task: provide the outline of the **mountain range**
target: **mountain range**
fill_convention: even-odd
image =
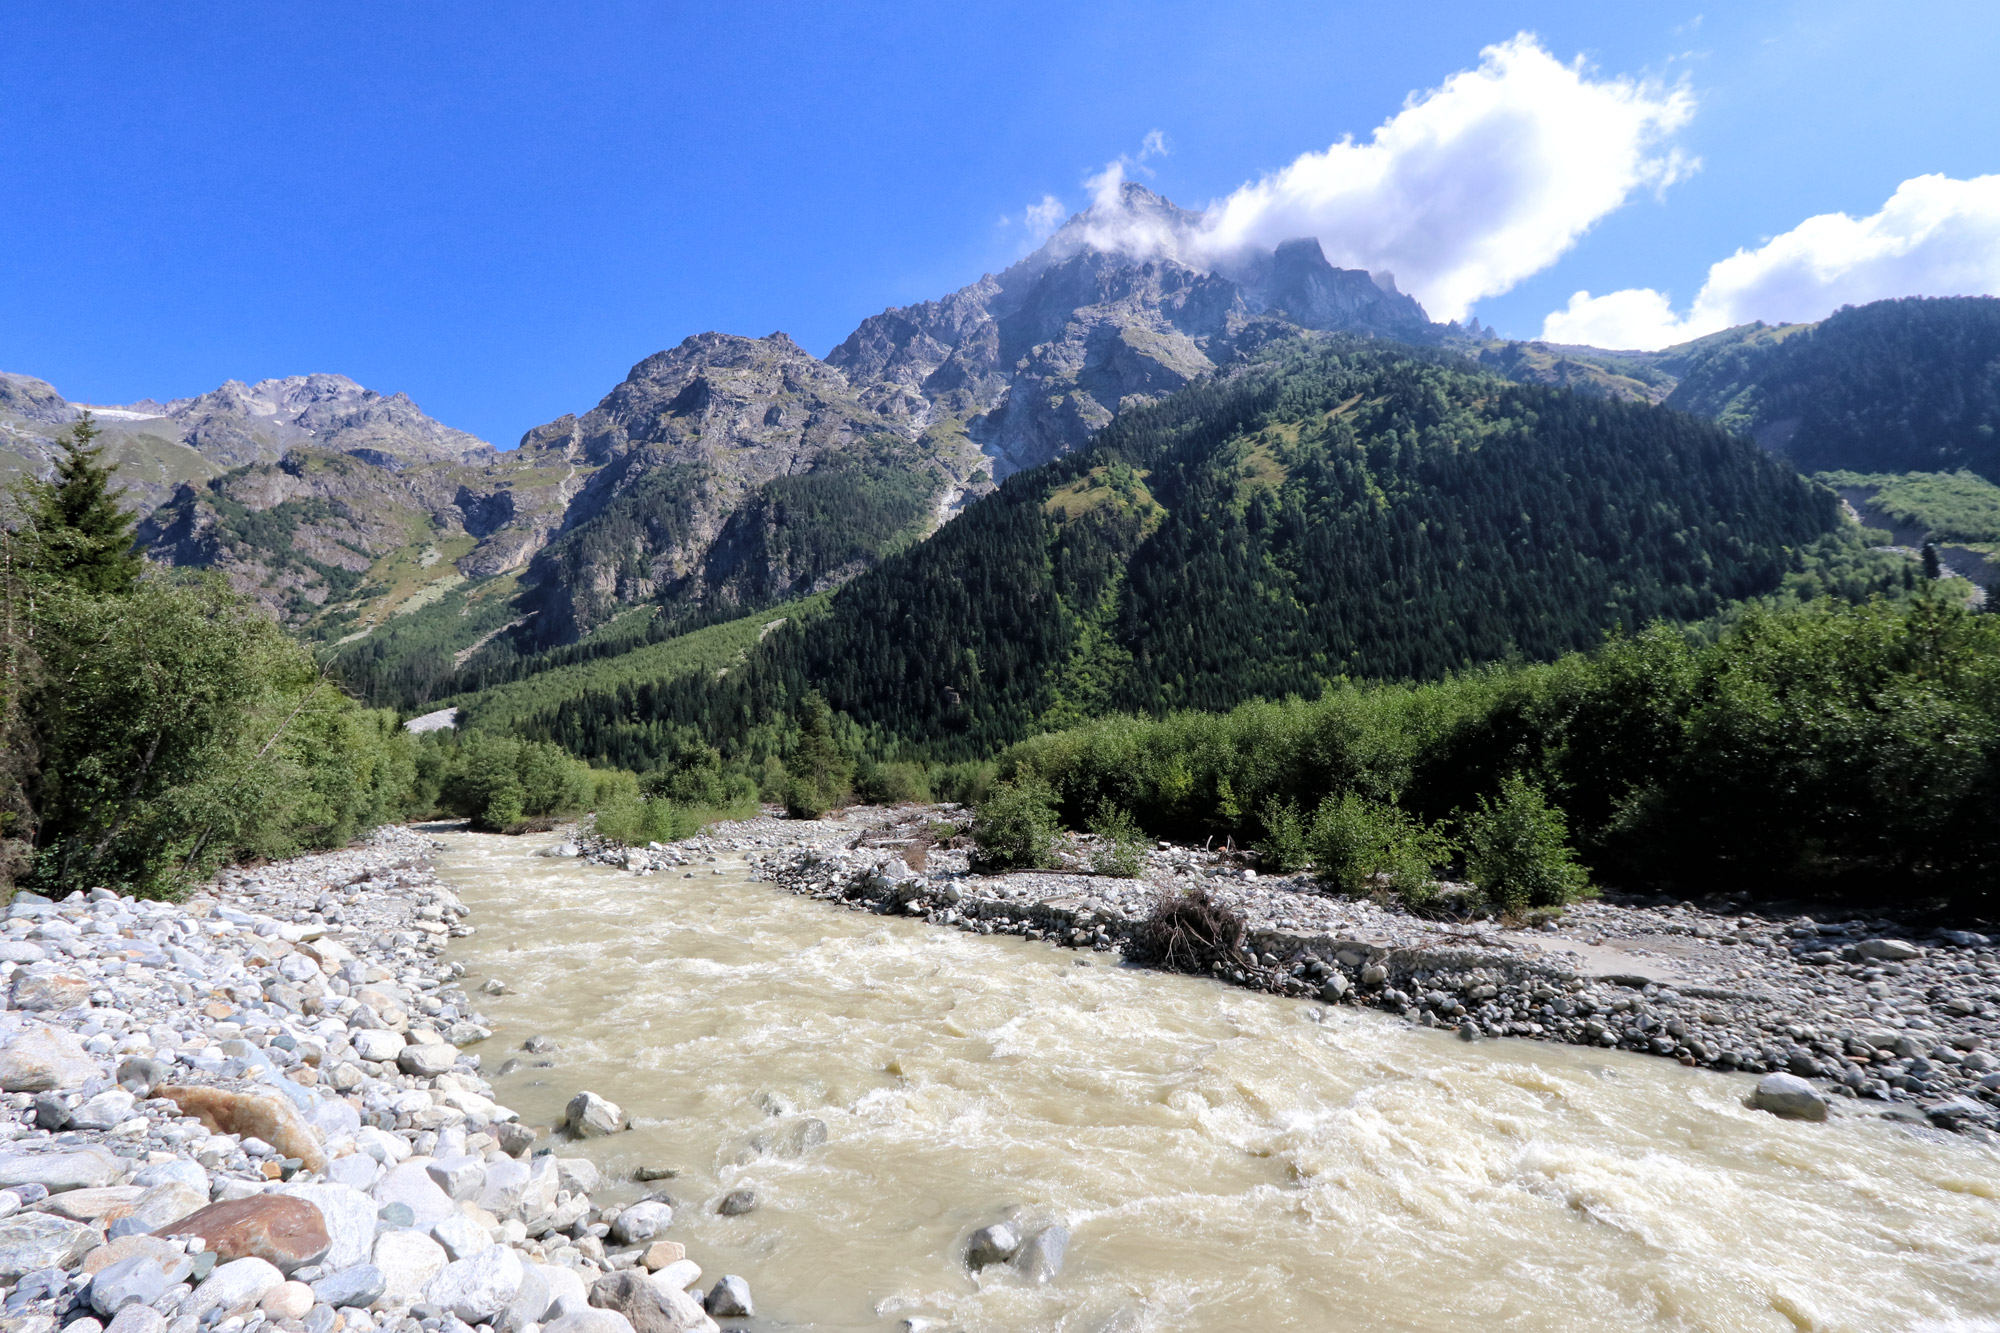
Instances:
[[[536,426],[507,452],[432,420],[403,394],[383,396],[334,374],[230,384],[195,398],[92,409],[132,498],[148,511],[141,535],[151,556],[167,564],[216,568],[301,633],[338,647],[351,679],[382,700],[412,704],[529,670],[551,656],[607,651],[842,585],[929,534],[1014,476],[1076,453],[1118,419],[1194,385],[1246,375],[1293,340],[1356,337],[1455,355],[1515,382],[1703,414],[1813,466],[1865,467],[1866,436],[1900,420],[1904,439],[1950,437],[1949,448],[1901,445],[1896,466],[1965,466],[1992,476],[2000,301],[1886,302],[1809,326],[1745,326],[1655,354],[1519,343],[1433,321],[1388,275],[1333,268],[1312,239],[1205,264],[1182,259],[1197,216],[1130,182],[1116,197],[1072,218],[1032,254],[943,298],[872,315],[821,359],[786,338],[703,333],[644,359],[591,410]],[[0,468],[45,473],[62,429],[82,411],[40,380],[0,374]],[[1839,369],[1863,354],[1889,364],[1922,359],[1922,381],[1859,377]],[[1859,384],[1839,411],[1814,408],[1839,383]]]

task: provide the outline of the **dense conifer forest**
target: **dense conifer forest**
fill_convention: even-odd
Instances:
[[[1312,696],[1339,679],[1426,679],[1509,656],[1543,661],[1658,620],[1688,622],[1777,587],[1803,548],[1836,527],[1835,498],[1728,431],[1676,412],[1507,382],[1449,356],[1363,340],[1316,340],[1287,345],[1246,376],[1199,383],[1154,406],[1126,413],[1083,452],[1009,479],[995,496],[841,590],[825,618],[771,635],[741,670],[574,697],[528,723],[528,731],[593,759],[644,768],[662,723],[695,726],[728,751],[761,721],[815,690],[884,746],[941,758],[980,757],[1033,732],[1106,712],[1228,707],[1251,697]]]
[[[1804,471],[1848,470],[1867,473],[1952,472],[1963,468],[2000,483],[2000,298],[1905,298],[1844,309],[1818,324],[1779,338],[1728,339],[1692,357],[1667,405],[1712,418],[1786,453]]]

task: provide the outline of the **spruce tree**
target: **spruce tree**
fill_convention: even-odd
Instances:
[[[95,442],[101,433],[87,411],[67,434],[53,480],[29,482],[25,497],[25,535],[30,539],[28,563],[31,573],[92,595],[121,595],[132,590],[144,565],[134,546],[135,513],[120,503],[122,493],[111,489],[116,465],[103,462],[103,447]]]

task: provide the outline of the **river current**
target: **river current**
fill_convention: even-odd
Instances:
[[[471,986],[497,976],[509,993],[480,999],[497,1032],[480,1050],[489,1076],[534,1033],[555,1038],[554,1065],[493,1078],[500,1099],[543,1127],[584,1087],[620,1103],[637,1127],[578,1147],[618,1180],[640,1165],[673,1165],[675,1179],[603,1192],[616,1202],[664,1187],[679,1205],[671,1231],[712,1280],[726,1271],[751,1282],[762,1328],[889,1330],[914,1317],[941,1329],[1131,1333],[1221,1330],[1955,1330],[2000,1330],[2000,1151],[1966,1139],[1847,1114],[1821,1125],[1781,1121],[1742,1105],[1753,1081],[1635,1055],[1521,1041],[1464,1042],[1374,1013],[1316,1006],[1114,965],[1109,957],[838,909],[749,879],[743,859],[726,856],[686,879],[532,856],[552,840],[453,833],[436,865],[474,913],[477,934],[452,945]],[[1043,1288],[1000,1270],[975,1280],[958,1261],[966,1236],[1008,1214],[1063,1220],[1073,1231],[1066,1270]],[[723,1218],[713,1205],[738,1188],[755,1192],[755,1210]]]

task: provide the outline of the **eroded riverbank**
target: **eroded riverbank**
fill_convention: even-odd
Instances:
[[[451,946],[473,982],[497,978],[509,991],[481,1003],[496,1029],[486,1067],[538,1034],[557,1047],[494,1079],[498,1095],[531,1122],[553,1120],[573,1091],[587,1086],[622,1103],[638,1128],[583,1146],[611,1179],[672,1167],[676,1238],[705,1269],[749,1276],[765,1318],[811,1328],[1111,1329],[1386,1328],[1917,1329],[2000,1317],[2000,1157],[1974,1138],[1841,1113],[1824,1125],[1781,1121],[1743,1106],[1753,1079],[1609,1049],[1527,1042],[1466,1042],[1377,1014],[1117,967],[1111,954],[926,927],[923,917],[835,910],[752,880],[745,843],[767,854],[803,834],[837,853],[862,830],[838,825],[761,829],[762,821],[674,851],[686,864],[651,874],[534,855],[534,841],[447,834],[439,872],[477,914],[480,932]],[[959,1262],[965,1237],[1011,1210],[1063,1220],[1074,1232],[1068,1266],[1046,1287],[1000,1272],[976,1281]],[[747,1189],[755,1207],[723,1217],[720,1201]]]

